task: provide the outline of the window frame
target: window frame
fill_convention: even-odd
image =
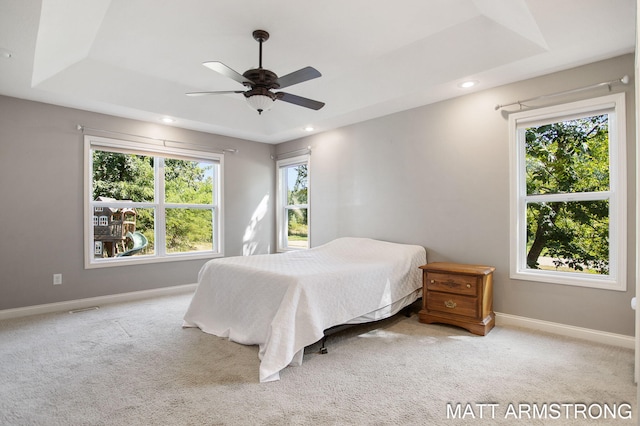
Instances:
[[[623,92],[610,95],[542,108],[514,113],[509,116],[510,200],[510,279],[526,280],[565,285],[623,291],[627,288],[626,266],[627,262],[627,220],[626,119],[625,96]],[[524,134],[525,128],[604,113],[609,114],[609,164],[610,186],[606,194],[596,193],[580,193],[536,195],[534,200],[543,201],[585,201],[601,199],[604,194],[609,201],[609,275],[603,275],[530,269],[526,267],[526,210],[527,202],[534,197],[526,193],[526,174]]]
[[[282,252],[304,250],[311,248],[311,210],[310,206],[311,194],[311,163],[309,154],[305,154],[276,161],[277,179],[276,214],[276,231],[277,239],[276,252]],[[307,164],[307,204],[287,205],[287,182],[284,178],[284,170],[289,167]],[[287,210],[294,208],[307,208],[307,248],[293,247],[288,246],[288,236]]]
[[[224,232],[223,197],[224,155],[219,153],[180,147],[168,147],[163,141],[151,142],[140,142],[89,135],[84,135],[84,251],[85,269],[190,260],[223,257]],[[203,206],[186,203],[167,203],[164,194],[164,158],[200,161],[216,164],[213,175],[214,185],[212,204],[205,205],[213,210],[212,227],[213,239],[213,250],[193,252],[166,253],[166,219],[165,210],[169,208],[203,208]],[[155,243],[155,253],[151,255],[98,259],[94,258],[94,219],[93,208],[107,206],[116,206],[155,209],[154,221]],[[99,150],[127,154],[153,156],[158,161],[154,161],[154,200],[145,202],[102,202],[93,200],[93,160],[92,151]]]

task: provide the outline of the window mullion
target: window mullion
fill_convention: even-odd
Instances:
[[[155,248],[159,256],[166,256],[166,220],[165,197],[165,165],[164,158],[160,157],[155,157],[154,177],[156,182],[155,189],[155,201],[156,209],[155,220],[156,224],[155,229],[156,246]]]
[[[164,206],[166,208],[175,208],[196,209],[211,209],[215,207],[215,204],[202,204],[180,203],[166,203],[165,201]]]
[[[526,203],[535,202],[561,202],[584,201],[593,201],[610,199],[612,195],[610,191],[603,191],[599,192],[592,192],[549,194],[543,194],[527,195],[523,197]]]

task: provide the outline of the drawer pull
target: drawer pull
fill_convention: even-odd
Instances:
[[[432,279],[430,282],[432,283],[430,284],[434,284],[435,282],[436,281]]]
[[[471,284],[467,284],[466,286],[467,288],[471,288]]]
[[[454,301],[450,300],[448,300],[444,302],[445,307],[452,309],[456,307],[457,305]]]

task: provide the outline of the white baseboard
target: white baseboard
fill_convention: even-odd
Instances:
[[[635,338],[632,336],[623,335],[579,327],[518,316],[496,312],[496,326],[508,325],[532,329],[551,333],[564,336],[582,339],[598,343],[622,347],[631,349],[635,349]]]
[[[125,302],[155,297],[191,292],[195,291],[197,284],[188,284],[184,285],[161,288],[96,297],[53,303],[10,309],[0,310],[0,320],[50,313],[75,310],[88,308],[107,304]]]

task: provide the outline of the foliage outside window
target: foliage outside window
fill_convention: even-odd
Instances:
[[[624,94],[620,94],[559,106],[512,114],[510,118],[512,176],[511,231],[511,278],[620,290],[626,290],[626,190],[624,112]]]
[[[309,248],[309,206],[308,199],[309,191],[309,156],[305,155],[277,161],[278,178],[277,219],[278,251],[283,251]]]
[[[85,141],[87,167],[86,180],[86,266],[90,267],[217,256],[221,255],[220,244],[220,222],[221,156],[213,153],[199,152],[182,149],[167,149],[160,146],[86,136]]]

